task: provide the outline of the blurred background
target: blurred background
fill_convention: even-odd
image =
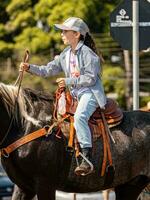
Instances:
[[[30,63],[41,65],[45,65],[61,52],[65,47],[61,41],[60,32],[54,30],[53,25],[55,23],[60,23],[71,16],[81,17],[88,25],[95,41],[98,52],[103,55],[104,61],[102,64],[102,79],[107,96],[117,100],[121,108],[125,110],[131,110],[133,105],[132,104],[132,52],[126,50],[122,50],[118,43],[115,42],[110,35],[109,24],[109,17],[114,8],[122,1],[118,0],[41,0],[0,0],[0,82],[3,82],[7,84],[14,84],[17,77],[20,63],[23,59],[25,51],[29,49],[30,55]],[[140,108],[144,110],[150,110],[150,49],[140,52],[140,66],[139,70],[140,76]],[[48,78],[42,78],[26,73],[22,82],[23,87],[27,87],[48,92],[54,92],[57,86],[55,82],[56,77]],[[0,192],[2,195],[2,191],[6,191],[5,195],[0,199],[7,200],[6,195],[12,193],[13,186],[1,167],[0,170],[0,181],[3,183],[0,186]],[[102,194],[101,193],[91,196],[85,193],[85,196],[73,196],[76,194],[70,194],[69,199],[74,199],[78,197],[78,199],[103,199]],[[57,199],[67,199],[64,193],[57,193]],[[111,200],[115,199],[113,191],[110,195]],[[4,177],[6,177],[5,183],[4,181]],[[148,192],[144,194],[149,194],[149,190]]]
[[[119,103],[122,108],[128,110],[132,109],[132,52],[122,50],[120,46],[111,38],[109,28],[109,16],[112,11],[121,1],[119,0],[72,0],[23,0],[0,0],[0,77],[0,81],[5,83],[12,84],[16,80],[18,73],[19,65],[23,58],[25,50],[28,49],[30,53],[30,63],[39,64],[46,64],[62,51],[65,47],[61,41],[60,32],[54,30],[53,25],[55,23],[61,23],[67,18],[71,16],[81,17],[88,24],[96,44],[98,52],[102,54],[105,61],[102,66],[103,68],[103,80],[105,91],[108,97],[115,98]],[[150,100],[150,54],[150,49],[140,52],[140,107],[143,109],[147,109],[147,105]],[[55,82],[56,77],[43,79],[43,78],[25,74],[23,82],[23,86],[45,91],[48,92],[54,92],[57,86]]]

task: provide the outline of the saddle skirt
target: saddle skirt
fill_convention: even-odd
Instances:
[[[108,98],[107,97],[107,102],[105,108],[105,110],[101,110],[100,107],[98,107],[89,120],[89,126],[91,130],[93,137],[94,140],[101,136],[101,129],[104,128],[103,121],[102,117],[101,112],[103,112],[107,123],[109,128],[113,127],[121,123],[121,122],[123,118],[123,113],[121,109],[119,107],[117,102],[112,99]],[[66,113],[73,115],[74,115],[77,105],[77,101],[71,101],[70,96],[68,97],[66,95],[66,99],[67,104],[66,109]],[[65,133],[66,136],[69,135],[70,125],[70,123],[66,121],[64,121],[61,126],[61,129],[63,133]],[[69,97],[69,102],[68,99]]]

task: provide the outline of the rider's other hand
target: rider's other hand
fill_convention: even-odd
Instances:
[[[56,81],[58,83],[58,87],[61,88],[65,88],[66,86],[65,82],[65,78],[57,78]]]
[[[29,63],[27,63],[21,62],[19,69],[19,71],[28,71],[29,69]]]

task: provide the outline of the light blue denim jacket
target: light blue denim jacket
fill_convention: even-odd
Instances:
[[[100,68],[100,60],[98,56],[88,47],[84,45],[82,41],[80,41],[77,46],[75,50],[76,50],[76,54],[78,58],[78,65],[80,73],[80,77],[70,77],[69,74],[69,70],[67,70],[67,63],[68,61],[67,56],[69,51],[70,53],[70,47],[65,48],[64,50],[57,58],[50,62],[45,66],[41,66],[30,64],[29,72],[35,74],[39,76],[43,76],[45,77],[57,75],[58,73],[62,71],[64,72],[66,77],[65,80],[66,85],[70,87],[72,86],[75,88],[79,89],[82,87],[88,87],[95,96],[96,99],[100,107],[102,108],[105,106],[106,102],[106,98],[102,84],[101,80],[99,76]]]

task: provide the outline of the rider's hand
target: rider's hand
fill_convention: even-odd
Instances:
[[[65,82],[65,78],[57,78],[56,81],[58,84],[59,89],[60,88],[64,87],[65,88],[66,86]]]
[[[27,63],[21,62],[20,66],[19,71],[28,71],[29,69],[29,63]]]

